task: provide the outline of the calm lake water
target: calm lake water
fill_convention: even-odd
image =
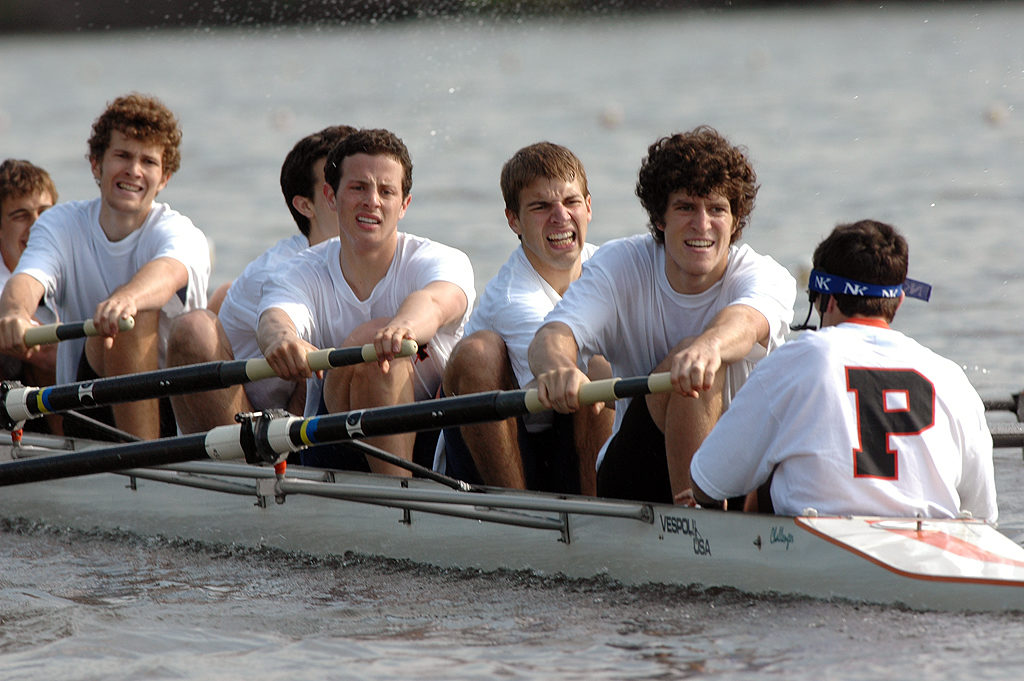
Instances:
[[[458,246],[471,255],[481,289],[517,242],[505,226],[497,178],[502,162],[522,145],[546,139],[571,146],[586,164],[595,208],[590,240],[599,242],[645,229],[632,185],[646,146],[659,136],[707,123],[749,148],[763,186],[745,240],[799,274],[818,240],[836,223],[870,216],[899,225],[911,242],[911,276],[934,284],[933,302],[904,304],[896,325],[963,365],[983,396],[1004,396],[1023,387],[1021,238],[1016,222],[1024,207],[1024,5],[1009,2],[896,5],[840,10],[664,14],[636,19],[530,20],[500,24],[470,20],[342,29],[317,27],[10,37],[0,40],[0,156],[28,158],[51,170],[64,200],[96,195],[84,154],[90,124],[110,99],[132,89],[156,94],[178,113],[184,129],[183,165],[161,197],[197,222],[215,245],[214,285],[230,280],[271,243],[295,230],[276,184],[281,161],[297,138],[333,123],[392,128],[408,143],[415,163],[413,201],[402,228]],[[87,534],[15,523],[0,533],[0,678],[13,679],[233,679],[245,675],[269,679],[474,678],[653,679],[702,677],[816,679],[1019,678],[1024,624],[1020,616],[966,616],[673,589],[623,589],[613,584],[446,572],[375,560],[321,561],[124,536]],[[1024,527],[1021,451],[1000,450],[997,457],[1003,523]]]

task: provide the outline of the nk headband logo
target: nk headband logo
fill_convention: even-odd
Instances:
[[[930,284],[907,278],[902,284],[894,285],[887,285],[869,284],[822,272],[816,269],[811,272],[809,279],[809,287],[811,291],[826,294],[841,294],[865,297],[898,298],[901,292],[907,296],[928,302],[930,298],[932,288]]]

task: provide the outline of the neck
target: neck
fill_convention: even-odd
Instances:
[[[310,246],[316,245],[339,235],[336,222],[332,231],[323,228],[320,222],[314,219],[310,221],[310,229],[307,236],[307,240]]]
[[[836,326],[843,323],[850,323],[881,328],[889,328],[889,323],[882,317],[856,316],[847,316],[831,306],[822,317],[822,322],[821,327]]]
[[[881,317],[868,317],[856,316],[845,318],[844,322],[882,328],[890,328],[888,321]]]
[[[547,266],[533,255],[530,250],[524,248],[523,250],[529,263],[545,282],[549,284],[560,296],[564,296],[565,292],[570,285],[580,277],[582,269],[582,259],[578,257],[571,267],[565,269]]]
[[[340,250],[340,265],[344,278],[359,300],[366,300],[372,292],[375,287],[386,275],[393,260],[397,244],[392,245],[391,249],[377,249],[363,253],[351,253],[343,244]]]
[[[100,226],[107,238],[113,242],[122,240],[141,227],[147,218],[152,206],[139,213],[122,213],[102,204],[99,219]]]

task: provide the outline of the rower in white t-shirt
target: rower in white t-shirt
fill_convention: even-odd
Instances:
[[[906,293],[907,243],[891,225],[866,220],[837,227],[815,250],[810,285],[812,300],[821,314],[822,330],[805,333],[759,364],[691,462],[695,501],[707,507],[770,483],[771,506],[780,514],[860,515],[954,517],[963,513],[994,522],[997,516],[991,442],[982,402],[959,366],[888,326]]]
[[[201,309],[179,317],[175,322],[169,342],[168,365],[175,366],[215,361],[240,360],[263,357],[257,342],[258,311],[264,285],[269,280],[280,275],[289,260],[304,249],[338,236],[337,217],[328,205],[325,194],[324,166],[327,155],[336,144],[356,129],[339,124],[325,128],[300,139],[287,154],[280,170],[280,183],[283,197],[300,233],[281,239],[245,268],[227,290],[217,311]],[[301,414],[304,408],[305,386],[303,381],[288,381],[275,377],[217,390],[171,397],[177,423],[183,433],[204,432],[215,426],[233,424],[235,414],[277,408]]]
[[[618,404],[613,435],[604,448],[598,468],[597,493],[602,496],[666,502],[689,488],[689,462],[693,452],[729,404],[729,400],[756,362],[782,343],[793,313],[796,281],[772,259],[735,244],[747,223],[757,190],[756,176],[743,151],[704,125],[692,131],[663,138],[651,145],[640,169],[636,191],[650,218],[650,233],[604,243],[547,318],[529,348],[529,363],[537,378],[540,402],[564,414],[579,410],[579,388],[589,380],[577,365],[597,353],[607,358],[616,377],[670,371],[674,391]]]
[[[489,283],[466,328],[466,336],[456,348],[445,372],[444,393],[450,395],[531,387],[534,379],[527,360],[528,345],[545,317],[582,272],[583,265],[597,248],[585,241],[592,212],[584,165],[568,148],[543,141],[520,149],[503,167],[500,180],[508,225],[522,242]],[[467,482],[559,492],[595,494],[595,454],[610,433],[612,411],[582,410],[570,417],[547,412],[522,418],[443,430],[435,466],[439,468],[443,457],[445,472]],[[607,378],[611,373],[604,358],[594,357],[587,366],[591,378]]]
[[[25,351],[23,336],[43,295],[53,300],[63,321],[93,319],[101,335],[90,339],[61,342],[57,358],[57,381],[66,382],[154,370],[163,365],[170,321],[179,314],[205,305],[210,266],[210,250],[204,234],[185,216],[154,200],[180,165],[181,132],[174,114],[158,99],[133,93],[115,99],[94,123],[89,144],[89,161],[100,195],[98,199],[61,204],[45,212],[33,227],[27,248],[0,299],[0,350]],[[172,413],[162,412],[157,399],[113,405],[111,419],[117,427],[145,440],[175,433]],[[131,332],[119,332],[119,323],[130,316],[136,320]]]
[[[326,199],[338,218],[340,237],[298,254],[279,278],[266,284],[259,310],[258,342],[272,368],[284,380],[312,379],[307,390],[306,413],[320,411],[319,386],[305,358],[308,352],[322,347],[373,344],[379,361],[326,371],[322,385],[323,409],[331,413],[406,403],[435,396],[448,355],[460,336],[475,297],[473,271],[468,256],[458,250],[396,230],[411,200],[412,164],[406,145],[389,130],[355,131],[333,148],[325,163]],[[366,439],[370,443],[408,461],[414,459],[415,432]],[[337,466],[332,452],[304,450],[300,460],[307,465]],[[437,434],[421,437],[419,463],[431,464]],[[409,476],[409,470],[373,459],[367,463],[375,472]],[[414,358],[398,357],[404,340],[414,340],[426,349]]]

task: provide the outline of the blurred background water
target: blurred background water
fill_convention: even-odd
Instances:
[[[663,135],[708,123],[750,150],[762,186],[745,240],[800,276],[816,243],[838,222],[871,217],[895,223],[911,241],[911,276],[935,285],[931,303],[907,301],[895,325],[962,365],[983,396],[1004,396],[1024,386],[1024,353],[1020,353],[1022,281],[1018,220],[1024,199],[1020,176],[1024,167],[1024,4],[949,2],[736,11],[537,17],[495,21],[476,16],[346,26],[254,27],[5,35],[0,40],[0,157],[28,158],[50,170],[65,201],[96,195],[85,156],[89,126],[109,100],[132,89],[158,95],[179,115],[184,132],[182,168],[160,197],[193,219],[215,245],[213,286],[229,280],[274,241],[295,231],[278,188],[279,164],[296,139],[332,123],[391,128],[407,142],[414,161],[413,201],[402,228],[461,248],[471,255],[481,290],[516,244],[503,219],[498,177],[501,164],[519,147],[545,138],[572,147],[587,167],[595,212],[589,238],[596,243],[646,229],[632,186],[647,145]],[[242,672],[268,678],[681,678],[701,676],[815,678],[1016,678],[1021,661],[1018,616],[960,616],[676,589],[623,589],[612,584],[445,572],[368,559],[325,561],[108,535],[85,535],[15,522],[0,538],[0,674],[4,679],[237,678]],[[997,452],[1004,518],[1020,509],[1021,452]]]

